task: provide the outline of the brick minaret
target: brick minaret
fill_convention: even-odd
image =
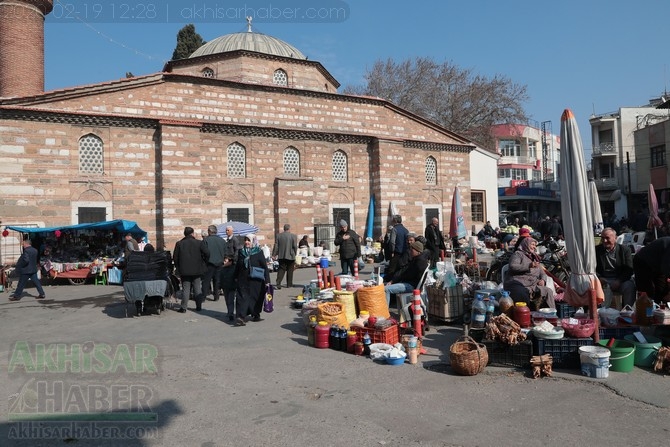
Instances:
[[[42,93],[44,89],[44,24],[45,16],[53,10],[53,0],[0,0],[0,98],[5,97],[27,96]]]

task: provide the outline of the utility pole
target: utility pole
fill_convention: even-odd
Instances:
[[[627,150],[626,154],[627,174],[628,190],[628,194],[626,194],[627,202],[627,211],[628,215],[627,217],[630,223],[631,213],[632,192],[631,183],[631,179],[630,164],[629,153]]]
[[[545,189],[548,189],[547,184],[549,181],[549,150],[547,138],[547,134],[552,132],[551,121],[543,121],[541,124],[541,130],[542,152],[543,174],[543,180],[545,183]]]

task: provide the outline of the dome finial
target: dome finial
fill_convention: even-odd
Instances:
[[[247,32],[252,32],[252,27],[251,29],[253,16],[248,16],[246,17],[247,23]]]

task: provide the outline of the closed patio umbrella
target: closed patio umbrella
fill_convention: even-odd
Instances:
[[[592,227],[594,230],[595,234],[600,235],[604,227],[604,223],[602,215],[596,183],[593,181],[589,181],[588,185],[592,209],[593,219],[593,223]]]
[[[459,239],[467,237],[467,231],[465,223],[464,216],[460,194],[460,189],[458,185],[454,188],[454,193],[452,199],[451,215],[450,220],[450,237],[452,238],[456,237]]]
[[[654,233],[655,239],[659,238],[657,237],[657,228],[663,225],[663,223],[658,214],[658,204],[653,184],[649,183],[648,196],[649,214],[648,229],[654,229]]]
[[[596,323],[594,338],[597,342],[599,338],[598,326],[597,303],[605,300],[600,282],[595,273],[596,259],[593,226],[593,211],[589,194],[581,138],[576,120],[571,110],[565,109],[561,117],[560,148],[560,172],[561,208],[566,248],[571,271],[566,287],[565,298],[568,303],[576,307],[589,306],[592,317]]]

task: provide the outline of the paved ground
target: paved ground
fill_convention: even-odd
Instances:
[[[610,372],[609,379],[586,379],[576,371],[558,371],[553,378],[532,380],[524,370],[489,367],[476,377],[455,376],[448,365],[448,348],[463,331],[459,326],[434,326],[423,341],[428,350],[417,365],[388,366],[345,353],[309,348],[301,318],[289,301],[301,290],[283,288],[277,293],[274,313],[264,315],[264,321],[237,328],[225,321],[225,302],[206,302],[202,313],[167,311],[160,315],[126,317],[122,286],[47,286],[47,299],[39,302],[29,295],[17,302],[7,302],[7,293],[0,294],[0,367],[7,406],[0,406],[0,445],[34,446],[38,445],[297,446],[317,445],[470,446],[660,445],[667,442],[670,392],[669,378],[638,367],[629,374]],[[63,404],[69,412],[104,413],[106,408],[144,408],[144,415],[156,414],[156,422],[107,422],[30,424],[9,421],[8,417],[25,419],[37,412],[55,413],[53,406]],[[62,372],[52,358],[64,358],[54,346],[60,342],[69,350],[81,345],[81,354],[65,358]],[[306,283],[316,275],[312,268],[298,270],[295,282]],[[138,430],[155,437],[123,441],[122,435],[134,436]],[[46,433],[57,426],[79,431]],[[34,362],[37,372],[25,371]],[[42,356],[39,344],[43,344],[47,352]],[[98,439],[83,439],[90,433]]]

